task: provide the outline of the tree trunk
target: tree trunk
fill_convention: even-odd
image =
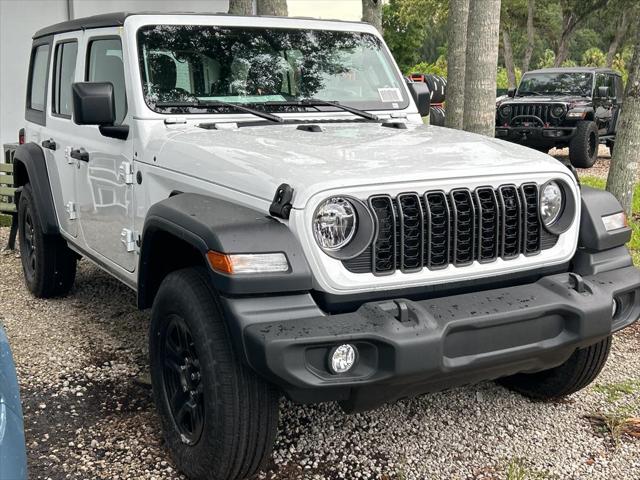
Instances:
[[[613,62],[614,58],[620,44],[624,38],[626,34],[628,28],[629,22],[629,16],[626,10],[623,10],[614,37],[611,42],[609,48],[606,58],[606,66],[611,69]]]
[[[285,16],[288,16],[288,11],[287,4],[286,0],[257,0],[257,14],[260,15]]]
[[[607,190],[614,194],[621,203],[630,219],[632,206],[634,188],[637,178],[638,169],[640,165],[640,28],[636,28],[635,41],[635,51],[629,71],[628,82],[623,105],[617,125],[617,132],[614,151],[607,181]]]
[[[465,85],[464,126],[465,130],[493,137],[495,128],[495,109],[498,53],[499,49],[500,0],[474,0],[470,5],[469,17],[467,33],[467,43]]]
[[[510,35],[508,30],[505,27],[502,31],[503,49],[504,60],[507,73],[508,81],[508,88],[516,88],[516,75],[515,66],[511,41]]]
[[[229,8],[228,13],[234,15],[254,15],[253,4],[253,0],[229,0]]]
[[[562,21],[563,28],[556,55],[554,66],[556,67],[560,67],[568,57],[569,53],[569,47],[572,35],[578,21],[577,16],[572,12],[566,12],[563,15],[563,23]]]
[[[362,9],[363,13],[362,17],[362,21],[372,24],[374,26],[382,33],[382,0],[362,0]]]
[[[445,121],[445,126],[449,128],[462,129],[463,125],[465,82],[466,48],[467,29],[469,14],[469,0],[449,0],[449,7],[448,22],[447,79]]]
[[[523,59],[522,70],[523,74],[529,70],[535,44],[535,30],[534,26],[535,8],[535,0],[528,0],[527,27],[527,41]]]

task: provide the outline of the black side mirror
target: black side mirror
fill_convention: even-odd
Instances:
[[[605,86],[602,86],[598,87],[598,96],[601,98],[608,98],[609,96],[609,87]]]
[[[421,116],[425,117],[429,115],[430,108],[431,98],[430,92],[428,86],[423,82],[418,82],[414,83],[407,83],[413,99],[416,105]]]
[[[82,125],[97,125],[102,135],[108,137],[124,140],[128,137],[129,129],[129,125],[114,125],[116,118],[116,113],[114,93],[114,88],[112,82],[79,82],[72,85],[73,116],[75,124]]]
[[[507,96],[512,98],[515,97],[516,89],[517,88],[509,88],[507,91]]]

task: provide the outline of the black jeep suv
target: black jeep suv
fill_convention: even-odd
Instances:
[[[613,151],[618,113],[620,109],[623,91],[622,77],[611,69],[588,67],[574,68],[551,68],[527,72],[523,77],[518,88],[509,90],[507,97],[497,102],[496,119],[496,137],[528,146],[547,153],[553,147],[563,148],[568,146],[571,163],[577,168],[590,168],[596,161],[599,143],[604,143]]]

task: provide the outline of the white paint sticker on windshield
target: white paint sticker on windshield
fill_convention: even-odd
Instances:
[[[402,96],[401,92],[399,88],[378,88],[378,92],[381,100],[383,102],[389,103],[394,102],[398,102],[402,101]]]

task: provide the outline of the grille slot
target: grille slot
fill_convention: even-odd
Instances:
[[[427,267],[430,269],[437,269],[444,268],[448,265],[449,261],[450,223],[450,211],[446,196],[443,192],[433,192],[425,194],[426,206],[426,216],[428,220],[428,241],[426,245],[427,250],[424,257],[427,258]]]
[[[387,196],[376,196],[371,198],[369,202],[375,219],[377,235],[372,252],[372,258],[373,272],[377,274],[392,274],[396,269],[396,217],[391,197]]]
[[[476,214],[475,209],[470,191],[465,189],[460,189],[450,192],[452,218],[451,223],[453,231],[453,246],[452,250],[453,254],[452,263],[457,266],[462,266],[471,264],[474,259],[475,218]]]
[[[538,186],[532,182],[519,185],[503,185],[497,188],[489,187],[480,187],[473,191],[466,189],[455,189],[447,193],[440,191],[430,191],[422,195],[415,193],[403,193],[394,198],[388,195],[373,195],[368,201],[376,226],[376,237],[372,245],[357,257],[343,262],[344,266],[353,273],[373,273],[377,275],[389,275],[399,270],[405,273],[421,271],[425,267],[433,271],[451,266],[464,267],[476,261],[482,263],[492,262],[500,258],[508,260],[524,255],[530,256],[555,246],[559,237],[551,234],[541,227],[538,209]]]
[[[478,261],[483,262],[487,262],[495,260],[498,256],[499,252],[499,221],[500,215],[496,193],[492,188],[487,187],[477,189],[475,193],[479,219],[478,228]]]
[[[498,189],[498,195],[501,217],[501,258],[508,259],[516,257],[520,252],[522,219],[520,198],[517,190],[515,186],[503,186]]]
[[[522,201],[523,221],[523,246],[522,250],[525,255],[529,255],[537,253],[540,249],[540,233],[541,227],[538,212],[538,187],[534,184],[525,184],[520,187],[520,192]]]
[[[412,271],[421,270],[423,266],[424,240],[424,220],[423,211],[420,198],[416,193],[400,194],[397,199],[399,219],[400,219],[400,262],[401,270],[407,272]]]

